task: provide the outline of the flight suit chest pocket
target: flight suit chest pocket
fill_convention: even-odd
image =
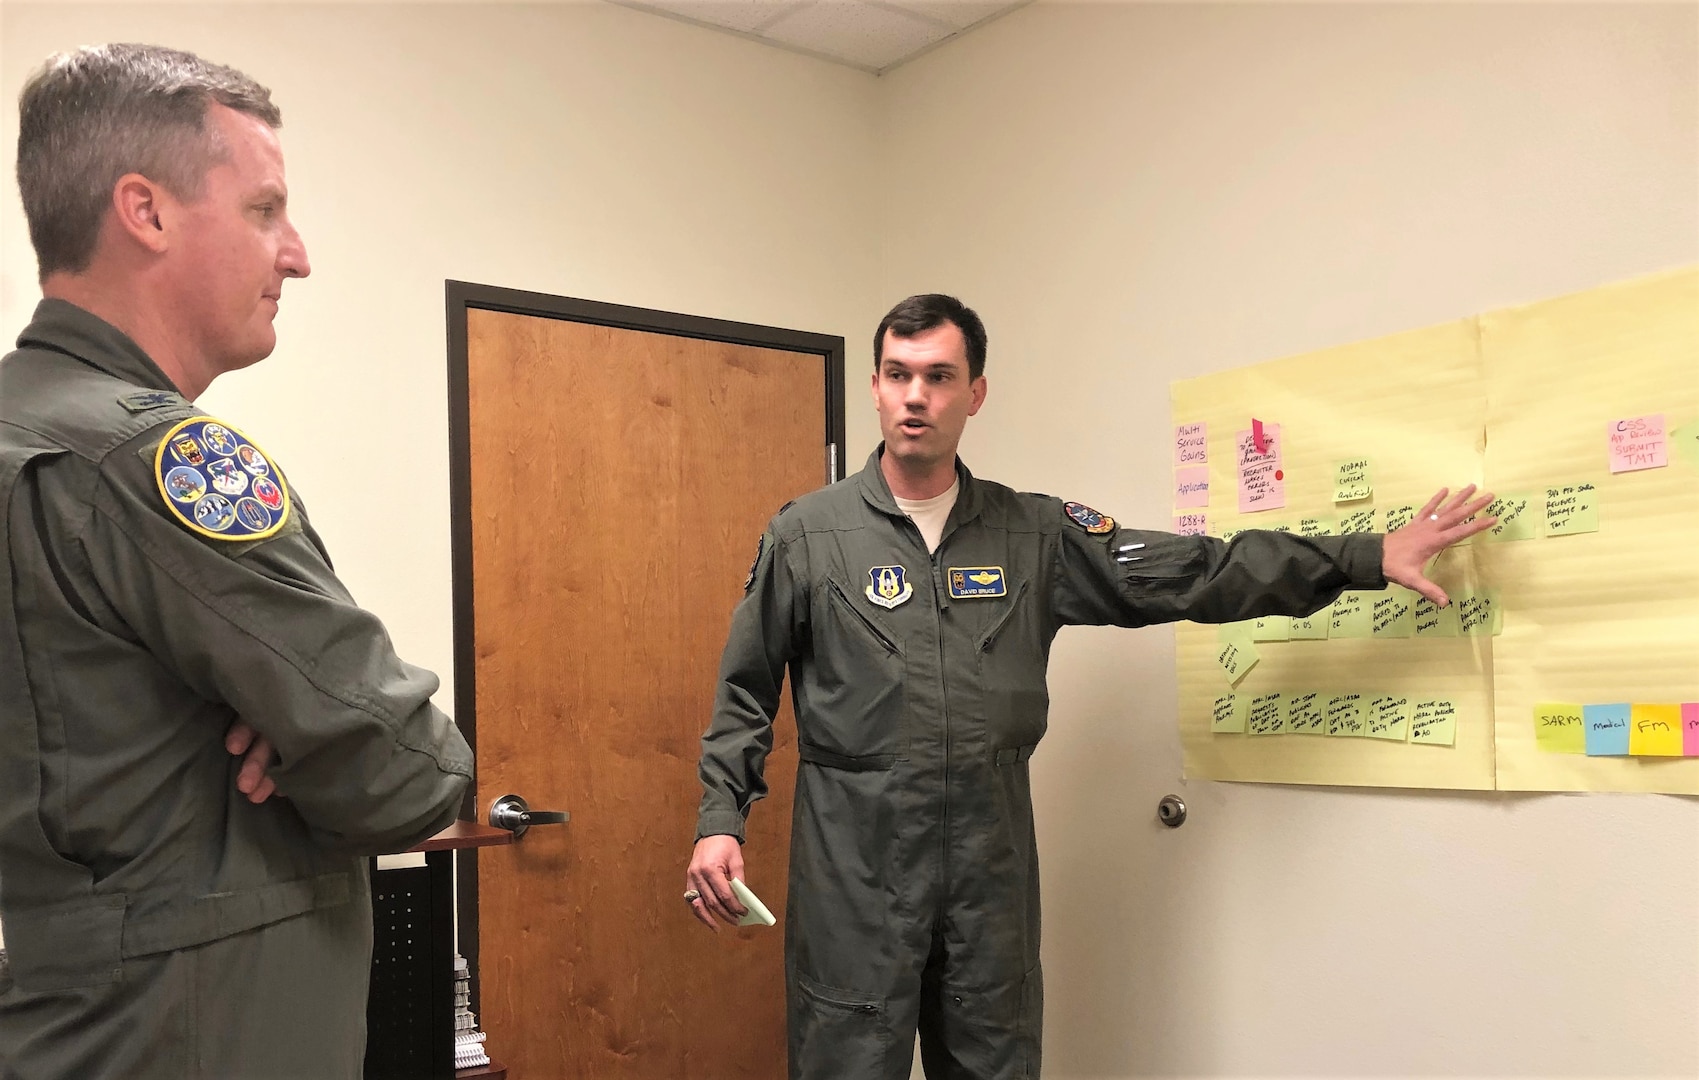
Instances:
[[[816,595],[813,632],[813,655],[804,692],[808,700],[799,715],[799,739],[813,748],[852,758],[873,755],[907,757],[904,681],[906,663],[899,637],[836,579],[829,578]]]
[[[987,730],[987,749],[993,752],[1032,746],[1040,740],[1047,726],[1048,696],[1046,676],[1049,643],[1028,581],[1012,583],[1008,605],[996,613],[979,639],[978,658]]]

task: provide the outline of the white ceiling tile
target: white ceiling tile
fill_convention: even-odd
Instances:
[[[922,14],[958,30],[966,28],[995,14],[1022,6],[1027,0],[939,0],[881,0],[884,5]]]
[[[953,33],[950,28],[892,9],[841,0],[823,0],[781,17],[761,32],[761,36],[793,47],[840,58],[852,64],[879,72]]]
[[[617,0],[623,6],[681,16],[692,20],[742,32],[751,33],[789,11],[803,6],[806,0]]]

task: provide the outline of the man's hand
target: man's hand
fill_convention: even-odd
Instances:
[[[263,803],[275,794],[276,784],[267,773],[275,755],[272,744],[244,722],[237,720],[226,733],[225,746],[230,755],[244,758],[238,773],[236,784],[238,790],[253,804]]]
[[[1429,560],[1452,544],[1488,529],[1497,523],[1496,517],[1483,516],[1467,521],[1471,516],[1480,514],[1495,498],[1490,492],[1470,501],[1477,488],[1470,485],[1447,500],[1448,490],[1443,488],[1426,504],[1411,522],[1385,537],[1383,553],[1383,574],[1388,580],[1412,589],[1441,607],[1447,606],[1450,601],[1445,592],[1425,576],[1424,570]]]
[[[693,890],[701,895],[689,902],[692,913],[713,931],[718,932],[717,918],[733,926],[747,911],[731,891],[730,879],[735,877],[742,881],[744,872],[740,841],[729,835],[705,836],[697,842],[687,874],[687,890]]]

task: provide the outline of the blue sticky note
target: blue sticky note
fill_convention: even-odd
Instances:
[[[1585,705],[1583,709],[1583,721],[1586,753],[1590,756],[1625,756],[1629,753],[1630,703]]]

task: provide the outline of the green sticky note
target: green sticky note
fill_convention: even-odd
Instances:
[[[1253,644],[1249,641],[1235,640],[1222,645],[1216,657],[1217,661],[1226,673],[1230,684],[1236,686],[1257,663],[1260,658]]]
[[[1413,610],[1414,631],[1416,638],[1458,637],[1461,633],[1458,615],[1458,605],[1454,602],[1442,608],[1432,601],[1418,595],[1415,600]]]
[[[1331,607],[1329,630],[1329,638],[1367,638],[1373,635],[1372,600],[1367,594],[1348,592],[1340,595]]]
[[[1372,533],[1376,531],[1376,511],[1372,509],[1365,509],[1348,513],[1341,516],[1338,523],[1338,535],[1344,535],[1359,533]]]
[[[1366,711],[1366,734],[1372,738],[1398,742],[1407,742],[1410,717],[1410,700],[1406,697],[1391,695],[1383,695],[1372,698]]]
[[[1585,730],[1582,705],[1566,703],[1541,703],[1534,706],[1533,713],[1537,746],[1543,751],[1576,754],[1585,754]]]
[[[1372,611],[1372,636],[1376,638],[1408,638],[1414,635],[1415,623],[1411,594],[1393,590],[1387,594],[1374,597]]]
[[[1283,733],[1285,724],[1285,711],[1280,693],[1272,693],[1254,697],[1251,701],[1247,724],[1247,730],[1250,735],[1267,735]]]
[[[1325,608],[1311,616],[1291,618],[1288,640],[1326,640],[1329,635],[1329,627],[1331,619],[1331,609]]]
[[[1502,632],[1502,614],[1501,607],[1494,592],[1490,591],[1484,593],[1464,596],[1456,600],[1460,632],[1465,636],[1496,636]]]
[[[1680,457],[1693,467],[1699,468],[1699,421],[1694,421],[1677,428],[1670,433],[1670,441]]]
[[[1411,713],[1409,740],[1412,744],[1444,746],[1455,746],[1457,716],[1455,702],[1443,699],[1415,701]]]
[[[1507,541],[1533,539],[1536,535],[1536,520],[1542,514],[1533,496],[1529,495],[1500,496],[1490,504],[1486,511],[1488,515],[1498,518],[1498,522],[1484,533],[1487,539],[1495,541]]]
[[[1306,517],[1300,519],[1298,532],[1302,536],[1309,537],[1334,535],[1335,523],[1331,517]]]
[[[1285,731],[1289,734],[1326,735],[1326,700],[1321,694],[1314,692],[1286,694],[1286,705]]]
[[[1222,530],[1220,538],[1225,542],[1231,542],[1233,538],[1247,530],[1240,528],[1226,528]]]
[[[1215,733],[1241,733],[1245,731],[1250,701],[1248,697],[1241,695],[1229,694],[1215,698],[1212,713],[1211,731]]]
[[[1286,523],[1278,523],[1262,526],[1266,531],[1289,534],[1294,532],[1294,527]]]
[[[1217,628],[1217,638],[1218,644],[1224,644],[1231,641],[1253,641],[1254,624],[1255,620],[1244,620],[1235,622],[1219,624]]]
[[[1334,503],[1358,501],[1370,497],[1373,492],[1370,459],[1360,457],[1335,464]]]
[[[1263,642],[1289,641],[1291,619],[1287,616],[1272,615],[1256,618],[1253,622],[1252,641]]]
[[[1599,526],[1598,491],[1592,483],[1577,483],[1558,487],[1546,488],[1545,519],[1547,536],[1556,536],[1598,532]]]
[[[1386,511],[1386,522],[1385,531],[1389,533],[1401,528],[1410,523],[1414,518],[1417,508],[1411,504],[1398,507],[1391,508]]]
[[[1365,734],[1366,726],[1364,715],[1365,704],[1362,694],[1331,694],[1326,703],[1327,735],[1339,737],[1357,737]]]

